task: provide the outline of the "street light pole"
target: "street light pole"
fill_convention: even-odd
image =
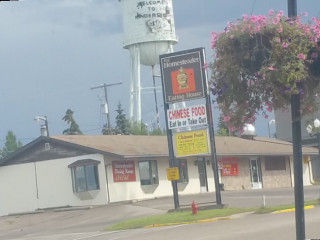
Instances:
[[[291,109],[292,131],[293,159],[294,165],[294,185],[295,207],[295,211],[296,233],[296,240],[305,240],[305,227],[304,204],[304,200],[303,177],[302,154],[301,126],[301,104],[300,97],[299,93],[295,93],[291,95]],[[297,16],[297,0],[287,0],[288,13],[288,17],[294,20]],[[297,87],[301,88],[302,83],[297,83]]]

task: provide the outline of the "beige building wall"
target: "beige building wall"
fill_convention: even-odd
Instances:
[[[121,159],[105,157],[107,178],[108,187],[107,185],[108,195],[111,202],[126,201],[135,200],[150,199],[158,197],[171,196],[173,195],[173,191],[171,181],[168,181],[166,171],[169,166],[169,160],[167,157],[153,158],[134,159],[135,169],[136,181],[119,182],[114,182],[113,178],[112,161],[117,161]],[[178,183],[178,191],[179,195],[202,193],[201,189],[200,184],[198,168],[194,163],[197,159],[196,157],[189,157],[185,158],[187,162],[189,182],[187,183]],[[156,160],[157,162],[159,180],[159,184],[157,185],[142,186],[140,182],[139,168],[138,164],[139,160]],[[215,192],[215,185],[211,163],[206,166],[208,189],[209,192]]]
[[[263,188],[276,188],[287,187],[291,187],[291,165],[290,160],[288,157],[285,161],[286,165],[286,169],[284,170],[280,170],[266,171],[265,165],[265,161],[267,161],[263,158],[261,158],[261,168],[262,176]]]
[[[227,190],[236,190],[251,189],[251,183],[250,170],[249,159],[246,157],[239,157],[238,160],[238,175],[236,176],[221,176],[221,178],[220,182],[224,184],[224,189]]]

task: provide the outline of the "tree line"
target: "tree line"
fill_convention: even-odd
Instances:
[[[134,121],[127,119],[126,115],[123,110],[120,102],[116,111],[117,112],[116,121],[116,126],[112,128],[108,128],[105,124],[101,132],[104,135],[117,135],[121,134],[126,135],[165,135],[167,131],[159,129],[153,129],[150,133],[148,130],[147,125],[142,122]],[[22,142],[17,139],[14,133],[10,130],[7,134],[5,143],[3,149],[0,148],[0,159],[1,159],[16,151],[19,148],[23,146]],[[82,135],[83,133],[79,126],[74,118],[74,113],[75,112],[68,108],[65,114],[62,119],[69,125],[67,129],[63,130],[63,135]]]
[[[116,122],[115,127],[108,127],[107,124],[104,125],[101,132],[104,135],[165,135],[166,133],[165,129],[160,129],[156,128],[151,131],[148,131],[148,126],[144,123],[140,121],[134,121],[127,118],[122,107],[121,102],[117,106],[116,112],[117,114],[115,118]],[[19,148],[23,146],[22,142],[17,140],[12,130],[7,132],[6,139],[4,146],[0,151],[0,159],[5,157]],[[62,119],[70,126],[61,133],[68,135],[83,135],[83,133],[75,120],[73,114],[75,113],[70,109],[68,109]],[[216,135],[221,136],[227,136],[230,134],[221,117],[220,116],[218,123],[218,130],[216,131]]]
[[[118,103],[116,111],[117,114],[115,118],[116,122],[115,127],[108,127],[107,123],[103,127],[101,133],[104,135],[161,135],[165,135],[167,131],[160,129],[156,128],[151,131],[148,131],[148,126],[144,123],[140,121],[134,121],[127,118],[122,107],[121,103]],[[68,109],[65,115],[62,120],[66,121],[69,127],[63,131],[63,134],[70,135],[81,135],[83,134],[79,126],[76,122],[73,116],[74,112],[70,109]]]

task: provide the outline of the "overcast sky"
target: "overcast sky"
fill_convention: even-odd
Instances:
[[[17,138],[25,144],[40,136],[40,123],[34,121],[35,116],[48,116],[50,135],[60,135],[68,126],[62,119],[68,107],[74,111],[74,117],[84,134],[100,134],[102,126],[107,122],[100,107],[104,99],[103,89],[91,90],[90,88],[106,83],[122,82],[124,84],[108,88],[108,97],[110,108],[110,116],[114,127],[115,108],[120,101],[128,117],[129,115],[129,52],[122,48],[123,36],[120,3],[116,0],[20,0],[20,2],[0,2],[0,90],[1,96],[0,107],[1,111],[0,124],[0,147],[4,144],[6,135],[9,130],[13,131]],[[205,47],[207,62],[212,61],[210,45],[210,32],[223,30],[227,22],[239,18],[245,13],[266,14],[269,9],[282,10],[287,13],[287,0],[173,0],[173,7],[175,22],[175,26],[179,41],[174,47],[175,51],[201,47]],[[155,114],[154,95],[150,93],[143,93],[142,98],[142,120],[146,122],[155,121]],[[320,15],[320,4],[319,0],[298,1],[298,12],[308,12],[310,17]],[[142,67],[142,87],[150,87],[152,83],[151,67]],[[260,136],[268,136],[267,124],[270,119],[260,119],[256,124],[256,134]],[[162,93],[158,93],[160,114],[162,120],[161,127],[165,127],[163,119]],[[156,85],[161,86],[159,78]],[[218,116],[218,109],[213,113]]]

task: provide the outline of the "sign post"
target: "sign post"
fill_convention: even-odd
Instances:
[[[208,138],[207,129],[209,133],[212,167],[213,169],[217,204],[221,205],[221,199],[218,166],[216,154],[210,97],[209,93],[204,59],[204,48],[198,48],[174,53],[166,54],[160,56],[160,64],[163,92],[166,124],[169,153],[169,163],[170,167],[174,167],[175,155],[173,144],[173,131],[175,131],[174,135],[176,151],[176,156],[187,156],[209,154]],[[207,104],[204,104],[179,108],[175,108],[177,103],[183,103],[184,107],[187,101],[191,101],[203,98]],[[175,208],[179,208],[179,203],[176,180],[172,180]],[[173,107],[169,107],[170,103]]]

